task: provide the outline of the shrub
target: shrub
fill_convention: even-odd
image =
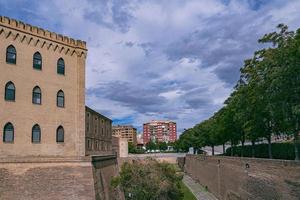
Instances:
[[[183,195],[180,184],[183,176],[178,174],[175,166],[167,163],[160,163],[153,159],[148,158],[147,160],[134,161],[131,163],[126,162],[122,165],[120,175],[121,176],[113,178],[111,185],[115,187],[120,186],[124,193],[126,199],[135,200],[183,200]]]
[[[291,143],[272,143],[272,153],[273,159],[275,159],[294,160],[295,158],[294,145]],[[268,144],[258,144],[254,146],[255,153],[254,157],[259,158],[268,158]],[[243,155],[245,157],[252,157],[252,146],[250,145],[246,145],[244,146]],[[235,146],[237,147],[233,147],[233,154],[235,156],[241,156],[241,151],[242,147],[240,146]],[[232,147],[229,147],[224,155],[229,156],[231,155],[231,149]]]

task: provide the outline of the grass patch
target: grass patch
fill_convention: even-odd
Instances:
[[[184,194],[184,196],[183,200],[197,200],[193,194],[186,185],[182,182],[180,183],[181,185],[181,189]]]

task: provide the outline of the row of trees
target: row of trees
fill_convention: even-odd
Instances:
[[[166,151],[168,148],[168,146],[172,146],[174,144],[163,142],[153,142],[152,140],[150,141],[146,144],[146,149],[149,150],[157,150]]]
[[[153,142],[154,141],[150,141],[145,145],[147,151],[148,150],[157,150],[164,151],[168,150],[168,146],[174,146],[174,143],[158,142],[159,141]],[[139,148],[131,142],[129,142],[128,145],[128,152],[131,153],[135,154],[136,153],[145,153],[145,150],[143,148]]]
[[[272,158],[271,137],[275,135],[291,135],[294,139],[295,159],[299,161],[299,154],[300,146],[299,142],[300,120],[300,28],[296,32],[288,30],[287,25],[279,24],[277,27],[280,31],[270,33],[263,36],[259,41],[266,48],[256,51],[251,59],[245,60],[244,65],[241,69],[241,73],[240,78],[229,98],[224,102],[224,107],[217,112],[210,118],[183,132],[176,146],[179,149],[187,150],[189,147],[200,148],[206,146],[211,146],[214,154],[214,145],[223,145],[228,142],[233,146],[241,143],[242,149],[246,140],[251,141],[253,147],[258,140],[264,137],[268,142],[268,150],[269,158]],[[252,155],[254,155],[254,147],[252,150]],[[241,152],[242,157],[244,152]]]

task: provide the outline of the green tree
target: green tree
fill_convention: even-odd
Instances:
[[[154,150],[158,149],[157,144],[151,140],[146,144],[146,149],[149,150]]]
[[[287,26],[280,24],[278,26],[279,31],[267,34],[258,42],[269,45],[269,47],[256,51],[251,59],[245,60],[244,65],[241,69],[241,76],[231,95],[225,102],[224,107],[208,119],[183,132],[177,143],[177,147],[187,151],[189,147],[200,148],[204,146],[211,146],[214,155],[214,145],[224,144],[229,140],[231,144],[231,155],[233,155],[234,147],[241,142],[241,151],[240,155],[243,156],[245,140],[250,140],[252,144],[252,156],[256,155],[254,151],[255,142],[262,137],[268,140],[268,152],[269,158],[272,158],[272,136],[284,134],[287,135],[293,135],[294,141],[295,159],[299,161],[300,147],[300,139],[299,135],[300,129],[300,28],[295,32],[289,31]]]
[[[128,142],[128,152],[131,153],[136,153],[136,148],[132,142]]]
[[[159,150],[160,150],[164,151],[168,149],[168,144],[165,142],[159,142],[158,145]]]

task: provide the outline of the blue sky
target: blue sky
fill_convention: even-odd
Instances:
[[[169,119],[177,122],[179,132],[196,124],[209,117],[222,106],[224,101],[230,93],[239,76],[239,70],[245,59],[250,57],[254,51],[260,47],[257,41],[263,34],[273,31],[278,23],[285,23],[293,30],[300,27],[300,0],[164,0],[41,0],[37,1],[29,0],[1,0],[0,5],[0,15],[18,19],[43,28],[86,41],[89,49],[86,68],[86,104],[112,119],[117,124],[132,124],[141,130],[143,123],[153,119]]]

